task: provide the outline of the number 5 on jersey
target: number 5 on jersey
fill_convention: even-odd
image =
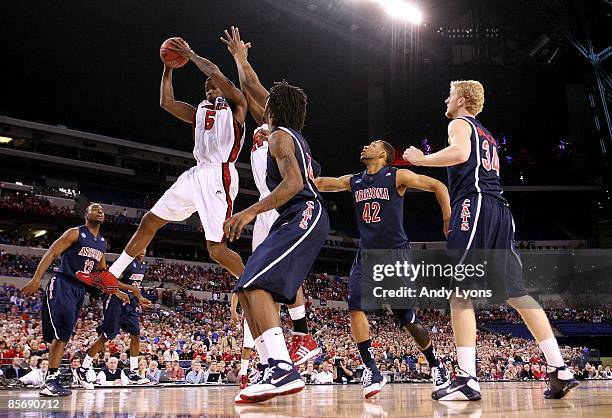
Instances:
[[[216,111],[212,110],[206,110],[205,117],[205,130],[210,130],[213,128],[215,120],[214,117],[216,115]]]

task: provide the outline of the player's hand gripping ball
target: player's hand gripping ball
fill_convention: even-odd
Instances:
[[[189,59],[185,57],[175,50],[175,46],[173,41],[179,38],[169,38],[163,42],[160,48],[160,57],[162,61],[167,67],[174,68],[179,68],[186,65]]]

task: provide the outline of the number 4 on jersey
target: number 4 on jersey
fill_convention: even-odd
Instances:
[[[490,145],[489,141],[483,139],[482,148],[485,152],[485,156],[482,160],[482,164],[484,168],[488,171],[492,169],[497,172],[497,176],[499,176],[500,169],[499,164],[499,158],[498,156],[497,147]],[[493,157],[491,160],[491,155],[490,150],[491,146],[493,149]]]
[[[363,220],[367,223],[371,223],[380,222],[381,220],[378,215],[380,210],[380,204],[377,202],[365,203],[363,212],[362,216]]]

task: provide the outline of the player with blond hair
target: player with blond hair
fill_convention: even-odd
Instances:
[[[560,399],[579,384],[566,367],[549,322],[541,306],[528,294],[523,281],[521,260],[514,246],[515,224],[500,183],[500,170],[497,141],[476,117],[483,110],[484,102],[484,88],[480,82],[472,80],[451,82],[449,95],[446,101],[446,117],[453,120],[448,125],[448,148],[426,156],[418,148],[410,147],[404,152],[403,158],[416,166],[447,167],[452,210],[448,236],[447,248],[457,253],[457,265],[474,259],[475,250],[485,251],[495,259],[494,267],[488,270],[487,285],[495,290],[495,299],[507,303],[518,311],[543,351],[547,364],[550,378],[549,387],[543,395],[548,399]],[[476,378],[476,321],[472,300],[455,294],[450,300],[452,324],[457,348],[457,356],[460,373],[450,385],[433,393],[432,397],[437,400],[477,400],[481,398],[480,388]],[[499,263],[500,253],[503,260]]]

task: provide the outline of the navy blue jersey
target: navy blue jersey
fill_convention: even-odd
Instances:
[[[386,166],[374,174],[368,174],[367,171],[354,175],[350,179],[351,191],[355,208],[357,223],[360,234],[360,248],[369,249],[395,249],[406,245],[409,241],[403,226],[403,196],[398,195],[396,181],[397,168]]]
[[[148,265],[144,261],[141,263],[134,259],[128,266],[124,272],[120,280],[124,283],[135,287],[140,288],[146,271],[148,269]],[[131,298],[133,296],[131,292],[128,292]]]
[[[299,201],[317,199],[315,200],[323,201],[314,183],[314,179],[320,175],[321,167],[319,163],[313,158],[308,144],[301,133],[292,129],[283,127],[275,127],[273,132],[280,129],[288,133],[293,137],[295,148],[295,156],[299,166],[303,181],[303,188],[286,203],[277,209],[279,213]],[[268,150],[267,161],[266,184],[271,193],[277,186],[283,180],[275,160],[271,156]]]
[[[85,225],[77,227],[79,233],[77,241],[70,246],[61,256],[61,261],[60,265],[55,272],[74,279],[76,272],[81,271],[89,273],[96,269],[106,250],[107,242],[101,235],[95,236],[91,233]]]
[[[506,200],[502,195],[503,191],[500,182],[500,170],[498,148],[498,143],[490,133],[479,121],[472,117],[460,117],[472,126],[471,143],[471,150],[469,158],[466,162],[448,167],[449,192],[452,205],[464,198],[476,194],[482,194],[496,198],[506,204]]]

